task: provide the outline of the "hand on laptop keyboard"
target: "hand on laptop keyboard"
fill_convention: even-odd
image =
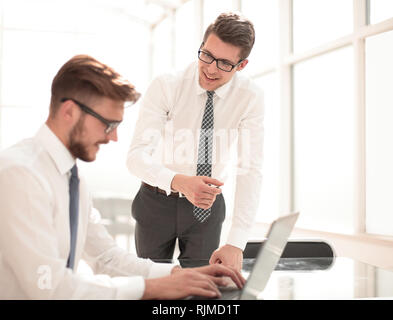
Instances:
[[[222,280],[223,280],[223,284],[218,286],[218,287],[220,290],[223,289],[225,289],[223,290],[233,288],[237,289],[238,288],[235,282],[229,277],[223,277]]]

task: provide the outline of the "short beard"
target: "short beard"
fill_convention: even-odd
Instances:
[[[89,156],[85,146],[79,141],[78,142],[77,137],[82,135],[83,132],[84,116],[81,116],[81,117],[75,125],[73,129],[71,130],[69,138],[69,150],[74,157],[78,159],[82,160],[86,162],[91,162],[95,160],[90,158],[89,157]]]

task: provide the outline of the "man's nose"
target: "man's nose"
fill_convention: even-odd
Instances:
[[[108,134],[108,138],[113,141],[116,142],[118,141],[117,130],[117,128],[116,128]]]
[[[209,74],[213,74],[217,72],[218,72],[219,69],[217,67],[217,61],[214,61],[210,64],[209,64],[207,69],[209,73]]]

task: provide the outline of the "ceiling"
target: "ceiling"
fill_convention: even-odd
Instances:
[[[25,3],[38,8],[45,8],[46,5],[50,7],[57,6],[58,8],[65,7],[76,8],[83,6],[87,8],[92,7],[98,7],[104,10],[115,12],[117,14],[126,16],[128,18],[152,28],[154,27],[174,11],[190,0],[0,0],[0,16],[4,6],[16,7],[21,8],[25,7]]]
[[[182,5],[189,0],[99,0],[95,0],[95,2],[108,9],[117,11],[126,15],[130,18],[153,27],[161,21],[172,11],[178,8]]]

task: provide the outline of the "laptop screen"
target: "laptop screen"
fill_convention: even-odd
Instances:
[[[271,224],[267,237],[259,251],[253,268],[241,293],[240,299],[256,299],[259,294],[263,291],[267,283],[281,256],[298,217],[299,213],[295,213],[281,217],[276,220]]]

